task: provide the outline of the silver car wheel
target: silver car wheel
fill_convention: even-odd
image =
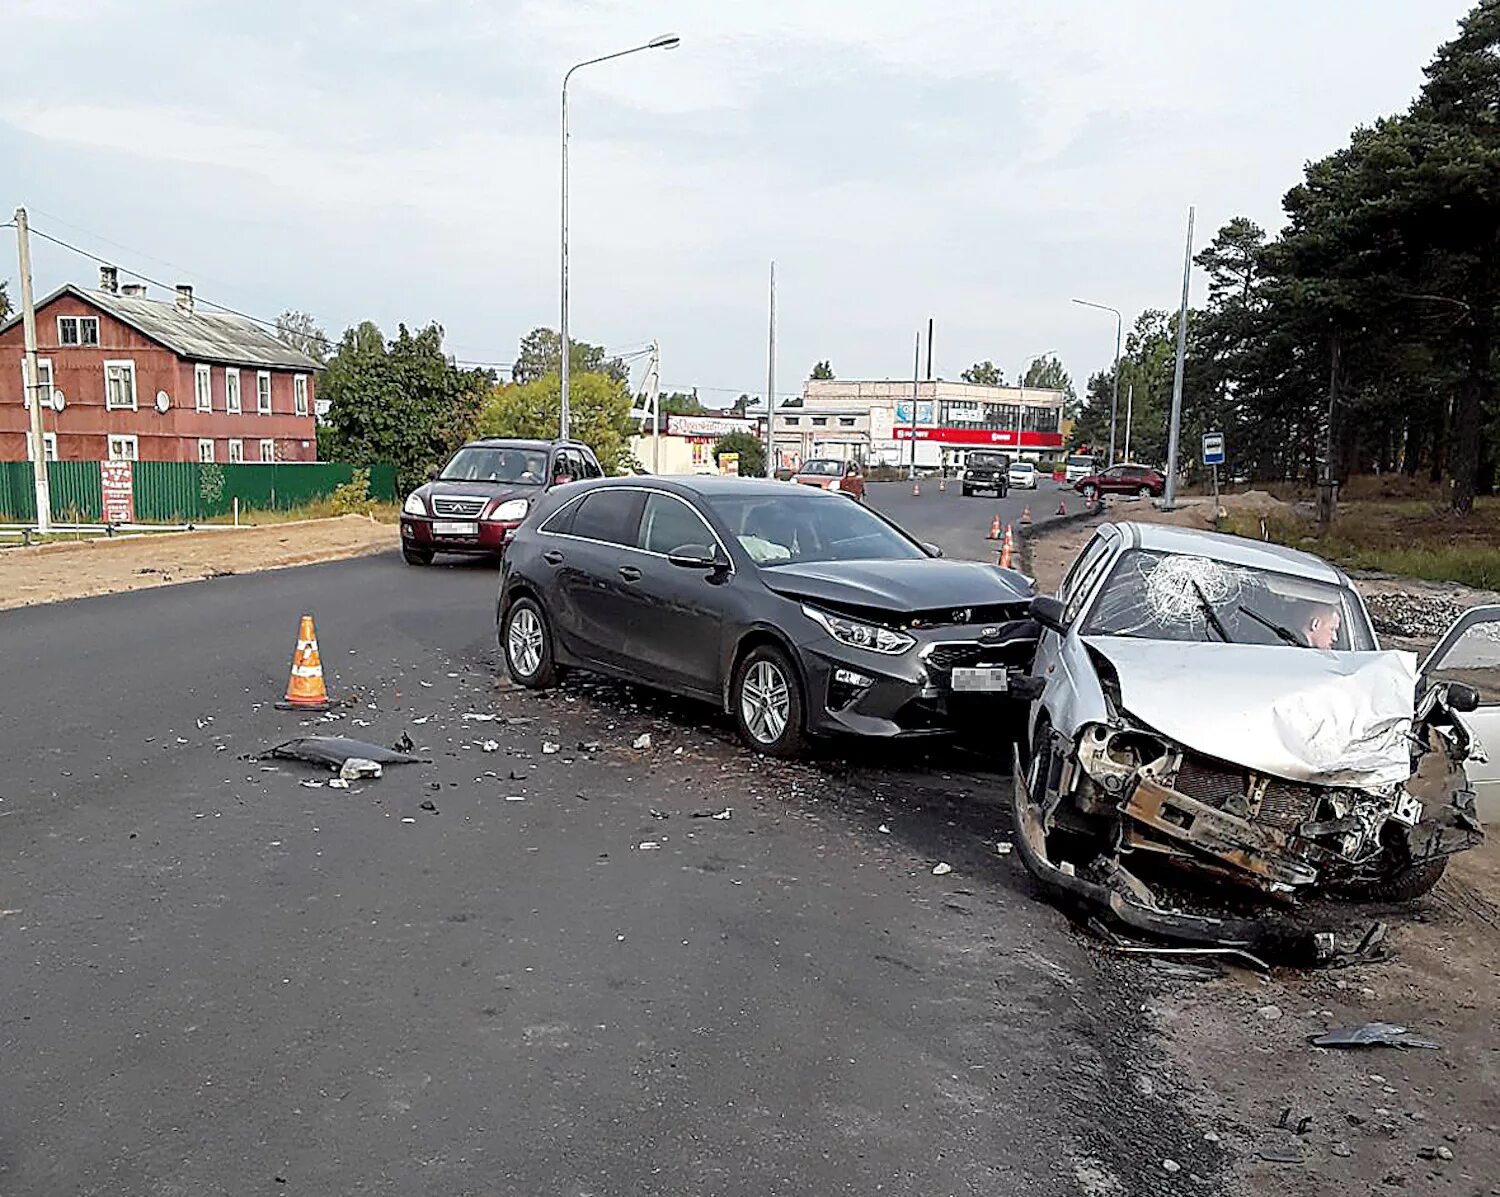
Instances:
[[[507,653],[511,670],[526,678],[534,676],[540,667],[543,655],[545,632],[539,616],[534,609],[528,606],[523,606],[512,615],[507,635]]]
[[[769,745],[780,739],[786,728],[790,713],[790,698],[788,681],[773,661],[762,659],[752,663],[741,684],[741,716],[751,735],[758,743]]]

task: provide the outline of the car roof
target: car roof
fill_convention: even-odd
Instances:
[[[616,487],[658,487],[677,493],[708,497],[729,495],[739,497],[776,496],[798,500],[823,496],[838,498],[825,491],[772,480],[719,475],[640,475],[635,476],[595,480],[582,484],[590,489]]]
[[[1350,585],[1347,576],[1335,566],[1312,554],[1274,544],[1226,534],[1160,524],[1126,521],[1115,525],[1130,546],[1154,551],[1205,557],[1253,569],[1263,569],[1344,586]]]
[[[555,447],[589,448],[581,442],[569,440],[564,441],[548,439],[493,437],[485,437],[466,442],[462,447],[496,447],[549,449]]]

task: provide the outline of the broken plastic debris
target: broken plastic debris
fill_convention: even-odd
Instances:
[[[420,763],[417,757],[390,750],[375,744],[339,736],[307,736],[290,740],[274,747],[262,754],[258,759],[280,759],[299,760],[337,768],[352,758],[383,764]]]
[[[491,739],[487,739],[480,744],[481,750],[486,753],[492,753],[498,751],[500,744],[495,740]]]
[[[663,820],[670,818],[670,813],[653,808],[652,807],[649,811],[650,816],[654,819]]]
[[[379,778],[382,773],[382,766],[375,761],[356,757],[351,757],[343,762],[339,772],[339,777],[345,781],[363,778]]]
[[[505,800],[509,802],[524,802],[526,798],[522,795],[507,795]]]
[[[602,747],[601,741],[580,741],[577,746],[580,751],[592,753],[599,752]]]
[[[403,732],[401,736],[392,746],[393,750],[399,752],[408,754],[412,752],[415,746],[413,741],[408,733]]]
[[[462,721],[490,722],[497,719],[496,715],[492,713],[483,713],[469,712],[462,715]]]
[[[652,740],[649,733],[643,733],[632,742],[632,747],[637,750],[649,750],[652,746]]]
[[[331,788],[347,790],[349,787],[349,781],[339,777],[334,777],[327,784]]]
[[[547,755],[557,754],[560,750],[560,745],[552,742],[544,742],[542,746],[542,752]]]
[[[325,784],[325,782],[313,780],[302,780],[299,784],[306,788],[322,788]]]
[[[888,835],[891,834],[891,828],[886,824],[882,823],[878,828],[879,833]]]
[[[1351,1026],[1335,1029],[1311,1038],[1312,1045],[1321,1047],[1348,1048],[1375,1046],[1388,1046],[1400,1048],[1418,1048],[1435,1050],[1441,1048],[1438,1042],[1420,1035],[1412,1034],[1406,1026],[1380,1021],[1371,1021]]]
[[[714,813],[711,817],[715,820],[723,821],[732,819],[732,808],[726,808],[720,812]]]
[[[941,862],[932,868],[932,874],[936,876],[942,876],[951,873],[953,867],[946,862]]]
[[[661,845],[655,841],[648,840],[641,842],[638,846],[639,850],[645,851],[658,849]]]
[[[412,817],[403,817],[401,821],[405,824],[416,824],[416,819]]]
[[[1013,849],[1012,843],[1008,841],[1000,841],[996,843],[996,851],[998,855],[1005,856],[1010,855]]]
[[[430,720],[431,716],[428,715],[427,715],[411,719],[411,723],[418,726],[425,725]]]
[[[437,808],[431,800],[423,800],[419,805],[420,809],[433,813],[439,813]]]

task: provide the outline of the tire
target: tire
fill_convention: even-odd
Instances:
[[[967,498],[973,496],[974,492],[972,488],[968,486],[962,486],[962,497]]]
[[[1153,497],[1153,492],[1151,488],[1143,485],[1137,492],[1137,496],[1142,499],[1147,499]]]
[[[513,602],[507,612],[500,636],[500,647],[510,677],[519,684],[532,689],[548,689],[557,683],[559,674],[554,655],[550,626],[540,605],[531,597],[522,597]]]
[[[1083,489],[1081,493],[1085,501],[1091,503],[1097,498],[1097,489],[1092,486],[1088,486]]]
[[[735,669],[730,690],[731,707],[740,738],[750,749],[776,757],[792,757],[799,754],[804,744],[804,699],[798,673],[785,653],[774,645],[759,645],[745,654]],[[766,697],[762,700],[758,697],[763,691]]]
[[[1344,889],[1345,896],[1361,901],[1388,903],[1404,903],[1422,897],[1434,888],[1445,872],[1449,857],[1441,856],[1406,865],[1385,878],[1354,883]]]
[[[432,563],[434,556],[434,551],[407,547],[403,546],[402,554],[406,564],[414,566],[427,566]]]

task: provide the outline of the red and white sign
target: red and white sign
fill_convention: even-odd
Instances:
[[[109,524],[129,524],[135,522],[133,499],[133,463],[127,460],[112,460],[100,462],[103,520]]]
[[[665,430],[666,434],[697,438],[717,438],[737,432],[752,432],[755,422],[747,418],[691,416],[687,415],[667,414]]]
[[[965,428],[951,427],[917,427],[914,438],[919,441],[932,441],[948,445],[979,446],[1016,446],[1017,432],[1013,429]],[[1024,431],[1020,433],[1020,445],[1024,448],[1047,449],[1061,449],[1063,445],[1062,434]],[[913,439],[913,429],[909,426],[897,426],[894,430],[894,440],[909,441]]]

